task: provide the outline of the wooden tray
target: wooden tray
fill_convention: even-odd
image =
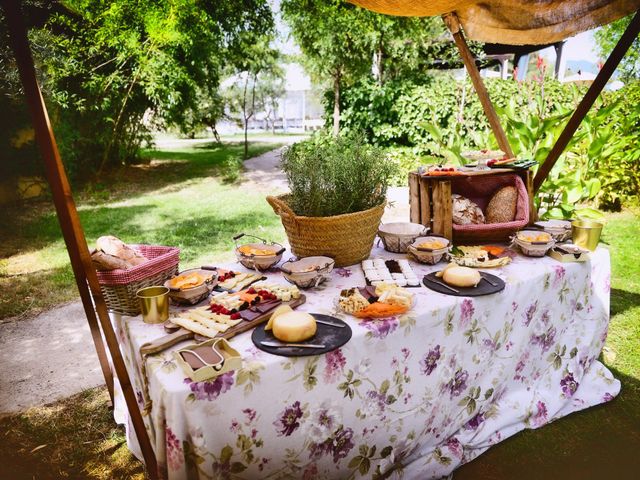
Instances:
[[[140,347],[140,354],[145,355],[158,353],[184,340],[193,339],[197,334],[181,327],[174,332],[147,343]],[[218,334],[213,338],[222,338],[229,339],[239,334],[252,329],[258,325],[268,320],[273,312],[273,309],[251,321],[243,321],[225,331]],[[306,302],[306,296],[302,293],[300,297],[289,302],[282,302],[282,305],[289,305],[292,309],[298,307]]]

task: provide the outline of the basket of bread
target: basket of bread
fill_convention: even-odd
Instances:
[[[121,314],[133,316],[140,314],[140,305],[135,293],[140,289],[149,286],[162,285],[167,280],[173,277],[178,273],[179,256],[179,249],[174,247],[145,245],[127,245],[119,239],[113,236],[102,236],[96,240],[96,249],[91,252],[92,261],[97,270],[97,274],[103,296],[109,310]]]

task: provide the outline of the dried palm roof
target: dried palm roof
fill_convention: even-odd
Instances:
[[[640,0],[348,0],[352,3],[376,12],[399,16],[432,16],[455,12],[463,28],[467,38],[478,41],[516,45],[533,44],[547,44],[559,41],[595,27],[609,23],[640,9]]]

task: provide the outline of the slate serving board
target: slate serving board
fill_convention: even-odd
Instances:
[[[505,282],[500,278],[494,275],[485,272],[481,272],[482,276],[487,278],[491,281],[497,285],[495,287],[485,280],[483,280],[475,287],[452,287],[460,292],[456,293],[443,286],[432,282],[427,279],[435,280],[444,283],[442,278],[436,277],[436,272],[432,272],[423,278],[423,284],[431,290],[447,295],[463,297],[473,297],[493,294],[502,291],[505,287]]]
[[[342,328],[334,327],[319,323],[317,323],[317,330],[315,336],[306,341],[297,343],[321,344],[325,345],[325,349],[317,349],[294,347],[277,347],[279,348],[265,346],[260,343],[262,340],[281,342],[273,336],[272,331],[265,331],[265,325],[261,325],[254,329],[252,335],[252,340],[258,349],[276,355],[290,357],[320,355],[336,349],[347,343],[352,338],[352,331],[349,325],[338,318],[327,315],[315,313],[310,313],[314,318],[346,325]]]

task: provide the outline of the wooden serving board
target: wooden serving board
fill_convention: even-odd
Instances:
[[[195,338],[195,333],[181,327],[176,331],[140,346],[140,352],[142,356],[158,353],[182,341]],[[252,329],[258,325],[267,321],[273,312],[272,310],[250,321],[243,321],[225,331],[218,334],[215,338],[222,338],[229,339],[239,334]],[[299,298],[288,302],[282,302],[282,305],[288,305],[293,309],[305,303],[307,297],[302,293]]]

